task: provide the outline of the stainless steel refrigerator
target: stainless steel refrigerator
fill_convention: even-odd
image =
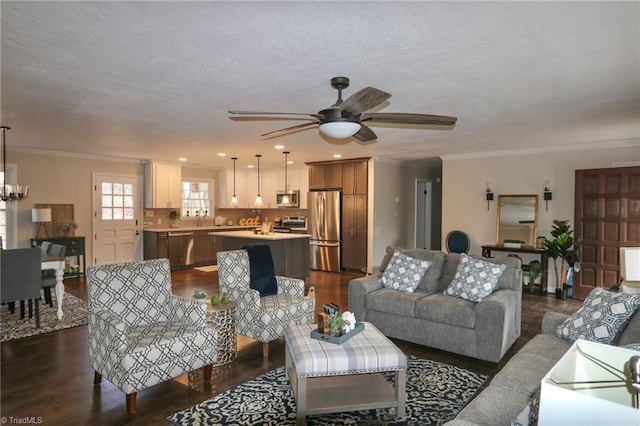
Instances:
[[[341,191],[313,191],[308,193],[308,227],[311,235],[309,243],[310,247],[310,268],[316,270],[336,272],[341,272]]]

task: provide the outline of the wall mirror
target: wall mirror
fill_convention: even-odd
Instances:
[[[524,245],[529,246],[535,246],[537,236],[538,220],[538,195],[499,195],[498,201],[497,220],[497,244],[504,244],[505,240],[517,240],[524,241]]]

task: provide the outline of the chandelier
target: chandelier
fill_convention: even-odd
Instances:
[[[6,171],[6,132],[11,128],[7,126],[0,126],[2,133],[2,164],[3,182],[0,191],[0,200],[4,202],[9,202],[20,201],[26,198],[28,194],[28,185],[8,184],[6,182],[7,178]]]

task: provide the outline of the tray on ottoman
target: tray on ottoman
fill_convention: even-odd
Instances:
[[[352,337],[363,331],[364,327],[364,324],[360,322],[356,322],[354,329],[345,334],[341,336],[334,336],[326,334],[321,333],[316,329],[311,331],[310,334],[311,338],[336,344],[341,344],[348,340]]]

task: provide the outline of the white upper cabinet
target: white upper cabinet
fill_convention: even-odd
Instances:
[[[181,209],[181,203],[182,169],[180,165],[157,163],[145,163],[145,179],[144,183],[145,191],[145,201],[144,199],[145,208],[172,208]]]
[[[258,191],[257,170],[236,170],[236,195],[239,201],[238,208],[255,208],[255,201]],[[280,169],[260,170],[260,191],[263,201],[263,208],[276,208],[276,195],[277,191],[284,190],[284,168]],[[287,175],[287,183],[290,190],[300,190],[300,208],[306,208],[307,203],[308,181],[308,170],[305,166],[304,168],[288,168]],[[233,169],[228,169],[219,173],[220,185],[218,203],[219,207],[231,207],[230,202],[233,191]]]

